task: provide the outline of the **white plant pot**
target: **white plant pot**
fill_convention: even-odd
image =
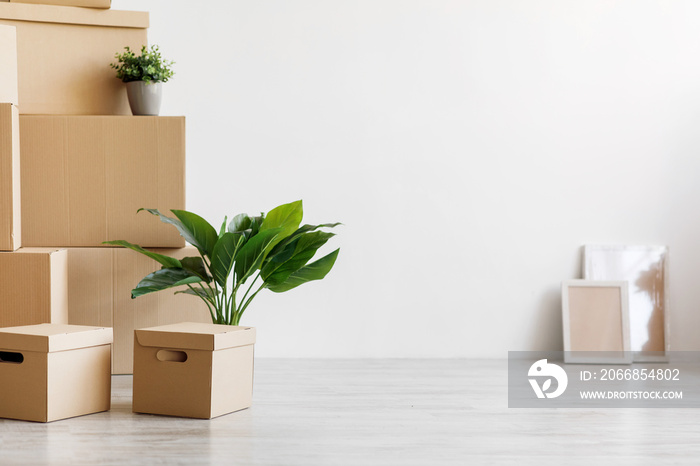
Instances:
[[[159,114],[162,97],[162,83],[159,82],[147,84],[142,81],[134,81],[126,83],[128,99],[131,109],[133,115],[144,115],[156,116]]]

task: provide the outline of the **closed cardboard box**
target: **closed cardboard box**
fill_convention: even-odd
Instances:
[[[176,229],[144,211],[137,214],[138,208],[156,208],[167,214],[170,209],[185,209],[185,117],[84,116],[20,115],[22,203],[22,241],[25,246],[64,246],[101,247],[104,241],[123,239],[147,247],[184,247],[185,242]]]
[[[12,26],[6,26],[4,25],[0,27],[0,103],[11,103],[18,106],[18,81],[16,28]]]
[[[15,26],[17,31],[17,58],[20,110],[21,114],[46,114],[131,115],[123,83],[117,79],[109,64],[114,61],[114,55],[126,46],[138,50],[147,43],[148,13],[142,12],[110,10],[0,2],[0,24]]]
[[[43,323],[55,323],[64,324],[68,323],[67,271],[67,250],[40,248],[23,248],[14,252],[0,252],[0,327],[28,325]]]
[[[187,322],[136,330],[134,355],[133,412],[208,419],[250,407],[252,401],[253,379],[253,357],[256,332],[254,328],[247,327],[193,323]]]
[[[154,260],[130,250],[121,248],[68,248],[68,285],[69,321],[72,324],[114,327],[113,370],[115,374],[132,374],[133,362],[134,329],[187,321],[207,323],[212,320],[205,304],[197,297],[182,294],[174,295],[175,289],[162,291],[133,299],[129,298],[131,291],[142,278],[161,267]],[[182,249],[159,249],[154,251],[180,259],[185,257],[198,255],[196,248],[190,246]]]
[[[113,329],[65,325],[43,324],[39,325],[0,328],[0,417],[41,422],[46,422],[109,410],[111,401],[110,347]]]
[[[2,1],[14,3],[20,3],[39,4],[52,5],[67,6],[82,7],[104,9],[109,9],[111,6],[111,0],[2,0]]]
[[[0,251],[13,251],[21,247],[21,213],[20,178],[19,123],[17,107],[9,103],[0,103]]]

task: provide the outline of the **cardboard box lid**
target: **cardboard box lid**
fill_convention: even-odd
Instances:
[[[0,328],[0,348],[7,350],[45,352],[49,353],[102,345],[111,344],[113,339],[112,328],[96,327],[61,324],[40,324],[34,325]]]
[[[0,2],[0,19],[8,20],[81,25],[116,27],[149,28],[149,12],[115,10],[107,9],[103,10],[77,7]]]
[[[256,331],[253,327],[234,326],[188,322],[179,323],[135,330],[135,336],[140,346],[183,349],[209,350],[213,351],[240,346],[251,345],[255,343]]]
[[[5,2],[9,1],[13,3],[24,3],[37,4],[54,5],[67,6],[82,7],[104,9],[109,9],[111,6],[111,0],[0,0]]]

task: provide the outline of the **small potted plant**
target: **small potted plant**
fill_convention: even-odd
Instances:
[[[126,83],[127,93],[130,106],[134,115],[159,115],[162,95],[162,84],[168,81],[174,74],[171,68],[174,62],[162,58],[157,45],[152,45],[150,50],[144,45],[141,50],[141,55],[136,55],[127,45],[124,52],[114,54],[118,62],[109,64],[116,72],[116,77]]]
[[[242,316],[253,299],[265,288],[280,294],[310,281],[323,279],[332,268],[339,253],[338,249],[309,264],[316,253],[334,234],[321,229],[336,227],[339,223],[300,226],[303,215],[302,200],[287,204],[281,205],[260,216],[236,215],[228,225],[226,217],[218,233],[207,221],[194,213],[182,210],[172,210],[175,218],[168,217],[155,209],[143,209],[176,228],[183,237],[199,251],[199,257],[187,257],[180,260],[148,250],[123,240],[105,242],[104,244],[126,247],[152,258],[161,264],[162,268],[144,277],[131,292],[132,298],[175,287],[187,287],[175,292],[197,296],[207,304],[213,324],[238,325]]]

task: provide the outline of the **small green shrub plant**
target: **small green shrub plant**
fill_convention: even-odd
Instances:
[[[116,70],[116,77],[126,83],[136,81],[143,81],[148,84],[159,82],[166,82],[175,74],[172,70],[172,66],[174,62],[163,59],[157,45],[152,45],[149,50],[144,44],[141,50],[141,54],[137,55],[127,46],[124,53],[115,53],[116,63],[111,63],[110,67]]]

